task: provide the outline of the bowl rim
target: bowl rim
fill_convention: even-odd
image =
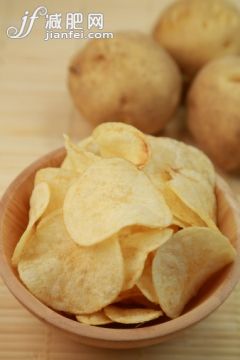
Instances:
[[[134,341],[151,340],[172,335],[198,322],[203,319],[220,306],[232,291],[238,282],[240,277],[240,226],[236,227],[237,235],[237,244],[236,242],[237,257],[231,269],[228,273],[223,283],[219,285],[213,294],[199,305],[186,313],[176,318],[163,323],[141,328],[121,329],[109,328],[93,326],[87,326],[64,316],[58,313],[37,299],[21,282],[16,276],[11,265],[10,265],[4,252],[3,242],[1,236],[1,231],[5,212],[9,203],[11,202],[12,194],[19,186],[25,182],[29,175],[35,172],[45,162],[56,156],[63,157],[65,153],[64,148],[60,148],[39,158],[22,171],[9,186],[2,197],[0,204],[0,274],[6,286],[22,305],[28,309],[33,314],[43,321],[72,335],[76,335],[86,339],[117,342],[124,342],[129,343]],[[238,224],[240,217],[240,208],[237,203],[228,184],[219,176],[217,178],[217,187],[224,191],[227,201],[233,212],[235,223]]]

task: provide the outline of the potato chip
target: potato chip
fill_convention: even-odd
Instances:
[[[191,146],[176,140],[164,137],[154,137],[148,135],[148,140],[152,150],[152,155],[150,160],[144,169],[144,171],[150,178],[156,187],[161,190],[167,180],[171,180],[169,174],[173,169],[179,171],[185,169],[193,170],[200,174],[214,187],[216,177],[213,165],[206,155],[199,150]]]
[[[98,144],[95,142],[94,141],[92,136],[88,136],[90,137],[85,138],[82,140],[78,142],[77,146],[81,149],[86,150],[84,151],[90,152],[98,156],[100,156],[100,152]]]
[[[145,174],[128,161],[117,158],[99,160],[86,170],[82,176],[70,187],[66,195],[63,208],[64,214],[64,219],[67,229],[73,240],[80,245],[87,246],[100,242],[110,237],[126,227],[133,225],[140,225],[152,228],[163,228],[169,225],[172,221],[172,215],[162,196],[155,188]]]
[[[168,199],[169,195],[169,192],[173,192],[187,208],[188,208],[202,220],[205,225],[211,227],[216,228],[215,222],[216,220],[216,198],[214,190],[207,181],[206,181],[201,176],[199,180],[194,180],[181,174],[176,173],[172,179],[166,183],[166,187],[163,191],[166,200],[173,214],[174,215],[181,220],[186,223],[190,223],[192,225],[203,225],[198,222],[193,222],[193,217],[191,220],[188,216],[189,212],[184,214],[184,216],[178,212],[175,202],[169,203]]]
[[[125,308],[113,305],[110,305],[105,308],[104,307],[104,312],[108,318],[109,317],[112,321],[119,323],[126,324],[134,324],[141,323],[153,320],[163,315],[162,311],[160,310],[151,309],[143,308]]]
[[[205,222],[201,219],[199,215],[198,215],[187,206],[166,184],[163,190],[164,197],[167,203],[173,214],[173,225],[177,218],[178,219],[184,224],[187,220],[192,226],[200,226],[204,227],[206,226]]]
[[[100,311],[89,314],[76,315],[76,320],[84,324],[93,325],[105,325],[113,322],[112,321],[112,320],[106,316],[106,315],[103,310],[100,310]]]
[[[76,171],[81,174],[91,165],[100,158],[91,152],[86,151],[82,148],[72,143],[67,135],[64,135],[65,142],[65,146],[67,153],[67,155],[64,160],[61,166],[61,168]]]
[[[36,173],[35,180],[35,186],[40,182],[46,182],[50,189],[50,200],[47,208],[44,215],[46,215],[53,211],[58,210],[56,209],[62,208],[64,199],[67,191],[70,185],[74,182],[78,175],[75,171],[62,168],[45,168],[40,170]]]
[[[150,253],[147,258],[146,262],[145,263],[144,269],[141,276],[138,280],[136,284],[138,288],[141,292],[147,299],[153,303],[158,304],[158,298],[155,289],[153,285],[152,276],[152,264],[154,253]]]
[[[49,306],[57,310],[77,314],[87,314],[99,311],[105,306],[111,303],[119,294],[122,288],[124,275],[123,266],[123,260],[119,243],[117,238],[112,238],[94,246],[90,247],[79,247],[69,236],[64,225],[62,212],[61,210],[53,213],[39,223],[36,233],[30,240],[28,245],[18,265],[18,270],[20,278],[30,291],[40,300]]]
[[[19,240],[15,248],[12,258],[12,265],[17,266],[25,248],[28,241],[34,233],[34,229],[35,223],[39,220],[46,210],[48,206],[50,199],[50,190],[48,184],[45,182],[41,182],[36,185],[33,190],[30,199],[30,203],[29,220],[28,225],[26,229]]]
[[[173,216],[173,221],[171,227],[172,225],[174,226],[178,226],[176,227],[183,228],[188,227],[191,225],[179,219],[175,216]]]
[[[151,150],[146,136],[142,132],[130,125],[122,123],[115,123],[107,122],[109,123],[104,123],[95,128],[92,135],[94,140],[99,146],[101,156],[108,158],[115,157],[122,158],[131,162],[135,165],[140,169],[141,169],[145,166],[149,159],[151,154]]]
[[[126,300],[128,303],[128,300],[135,299],[133,298],[138,297],[142,295],[142,294],[138,288],[136,287],[138,286],[133,286],[132,288],[121,292],[115,300],[114,302],[124,302]]]
[[[172,236],[173,232],[171,229],[167,229],[161,230],[158,229],[154,230],[150,230],[143,232],[137,233],[127,236],[120,238],[120,243],[124,261],[124,267],[125,271],[124,284],[122,290],[124,291],[132,288],[140,277],[143,271],[145,262],[149,253],[157,249]]]
[[[138,307],[141,306],[149,308],[159,309],[159,305],[157,305],[148,300],[136,285],[130,289],[121,292],[114,302],[117,306],[120,305],[125,305],[133,307],[132,306],[134,305]]]
[[[195,295],[206,280],[213,274],[234,260],[236,252],[229,240],[218,231],[213,229],[197,227],[191,227],[179,231],[172,236],[172,238],[162,245],[157,251],[153,261],[152,270],[154,288],[155,288],[161,308],[170,318],[174,318],[180,315],[188,301]]]

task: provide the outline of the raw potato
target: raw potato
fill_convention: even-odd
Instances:
[[[224,0],[181,0],[175,2],[162,14],[154,30],[154,38],[165,48],[166,48],[178,63],[185,73],[192,75],[209,61],[217,57],[232,54],[230,55],[240,54],[240,12],[230,1]]]
[[[188,97],[188,125],[192,134],[200,146],[212,159],[218,166],[227,171],[240,171],[240,113],[239,109],[240,101],[240,56],[236,57],[232,56],[213,61],[203,68],[196,78],[190,90]]]
[[[69,88],[75,104],[81,113],[95,126],[103,122],[114,121],[121,121],[132,125],[147,133],[154,133],[162,129],[173,114],[178,104],[181,91],[181,77],[178,69],[172,58],[149,37],[139,33],[120,33],[114,35],[114,39],[98,39],[89,42],[85,48],[78,53],[72,61],[69,68]]]

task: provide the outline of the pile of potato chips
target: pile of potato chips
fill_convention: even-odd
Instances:
[[[46,168],[38,170],[30,202],[29,223],[14,251],[12,262],[18,269],[19,276],[28,289],[41,301],[55,310],[75,315],[78,322],[94,325],[102,325],[111,323],[136,324],[156,319],[164,315],[174,318],[180,315],[188,301],[194,296],[208,277],[235,259],[235,251],[227,238],[221,234],[216,224],[215,172],[210,160],[200,151],[192,147],[168,138],[158,138],[145,135],[130,125],[119,123],[106,123],[97,127],[89,137],[76,146],[65,135],[65,145],[67,154],[60,168]]]

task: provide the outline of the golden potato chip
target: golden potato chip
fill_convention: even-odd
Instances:
[[[98,145],[100,150],[100,154],[104,157],[119,157],[127,160],[131,162],[135,165],[140,169],[144,167],[148,161],[151,154],[151,150],[146,136],[142,132],[130,125],[122,123],[114,123],[108,122],[100,125],[94,129],[92,136],[94,140]]]
[[[189,145],[187,145],[182,142],[172,139],[164,137],[154,137],[148,135],[148,140],[152,150],[152,155],[150,160],[144,169],[144,171],[150,178],[156,187],[161,190],[167,180],[171,179],[170,173],[172,169],[179,171],[183,169],[193,170],[202,175],[213,187],[216,179],[214,168],[211,162],[205,154],[199,150]]]
[[[99,160],[86,170],[69,189],[66,195],[63,208],[64,214],[64,219],[67,229],[73,240],[80,245],[87,246],[100,242],[110,237],[126,227],[133,225],[140,225],[153,228],[163,228],[171,224],[172,220],[172,215],[162,196],[155,188],[145,174],[128,161],[117,158]]]
[[[137,286],[132,287],[132,288],[125,291],[122,291],[113,303],[117,305],[121,305],[134,306],[132,305],[138,306],[136,307],[143,306],[149,308],[154,308],[158,310],[159,309],[159,305],[157,305],[148,300],[140,290]]]
[[[173,221],[171,227],[172,225],[175,226],[173,225],[180,227],[178,228],[183,228],[188,227],[191,225],[179,219],[175,216],[173,216]],[[179,199],[178,201],[180,201]],[[186,208],[185,206],[184,208]],[[170,204],[171,206],[171,203]]]
[[[65,146],[67,153],[67,155],[64,160],[61,166],[61,168],[76,171],[81,174],[91,165],[100,158],[91,152],[86,151],[82,148],[72,143],[67,135],[64,135],[65,142]]]
[[[154,253],[150,253],[147,258],[146,262],[145,263],[144,269],[141,276],[138,280],[136,284],[138,288],[147,299],[153,303],[158,304],[158,298],[155,289],[153,285],[152,276],[152,264]]]
[[[189,216],[189,212],[185,213],[183,217],[178,211],[175,201],[170,203],[168,200],[169,196],[169,192],[173,192],[187,208],[188,208],[202,220],[204,224],[210,227],[216,228],[215,222],[216,220],[216,198],[214,190],[210,184],[201,177],[199,180],[194,180],[181,174],[176,173],[172,179],[166,183],[166,187],[163,191],[166,200],[173,214],[174,215],[181,220],[186,223],[190,223],[192,225],[202,225],[201,222],[192,222],[194,217]]]
[[[206,226],[205,222],[201,219],[199,215],[198,215],[189,208],[167,185],[165,185],[163,191],[162,191],[164,195],[165,200],[172,212],[173,216],[173,224],[178,221],[177,220],[177,219],[184,224],[188,221],[190,225],[195,226],[202,226],[202,227]]]
[[[133,286],[132,288],[127,290],[121,291],[121,292],[118,296],[114,301],[115,302],[124,302],[126,299],[128,302],[129,298],[130,300],[136,297],[138,297],[142,295],[142,294],[138,288],[136,287],[138,286]]]
[[[96,155],[100,156],[100,152],[98,144],[95,142],[94,141],[92,136],[88,136],[90,137],[85,138],[82,140],[78,142],[77,146],[82,149],[88,152],[90,152]]]
[[[119,243],[116,238],[112,238],[94,246],[88,247],[79,247],[69,236],[64,225],[62,210],[52,213],[38,224],[36,233],[30,240],[28,246],[25,251],[19,262],[18,267],[19,276],[28,289],[40,300],[49,306],[57,310],[77,314],[82,314],[96,312],[112,302],[119,294],[122,288],[124,275],[123,260]]]
[[[150,230],[126,236],[120,239],[120,244],[123,256],[124,262],[124,270],[125,274],[123,287],[122,290],[124,291],[132,288],[140,277],[143,271],[145,262],[149,253],[157,249],[172,236],[173,232],[171,229],[167,229],[161,230],[157,229],[155,230]]]
[[[154,258],[152,268],[153,282],[158,298],[159,303],[162,309],[170,318],[174,318],[180,315],[188,301],[195,295],[206,280],[213,274],[234,260],[236,252],[229,240],[218,231],[213,229],[197,227],[191,227],[179,231],[172,236],[172,238],[165,243],[158,249]]]
[[[106,315],[103,310],[100,310],[100,311],[89,314],[76,315],[76,318],[79,322],[90,325],[105,325],[113,322],[112,321],[112,320],[106,316]]]
[[[58,210],[56,209],[62,208],[65,195],[69,187],[75,180],[78,175],[75,171],[62,168],[45,168],[40,170],[36,173],[35,180],[35,186],[40,182],[46,182],[50,189],[50,200],[47,208],[44,215],[46,215],[53,211]]]
[[[110,305],[105,308],[104,307],[104,312],[108,318],[109,317],[112,321],[119,323],[126,324],[135,324],[150,321],[159,317],[163,315],[162,311],[160,310],[151,309],[143,308],[125,308],[114,305]]]
[[[30,199],[30,203],[29,220],[28,225],[26,229],[19,240],[15,248],[12,258],[12,264],[16,267],[22,255],[28,241],[34,233],[34,229],[35,223],[39,220],[46,210],[48,206],[50,199],[50,190],[48,184],[44,182],[41,182],[36,185],[33,190]]]

